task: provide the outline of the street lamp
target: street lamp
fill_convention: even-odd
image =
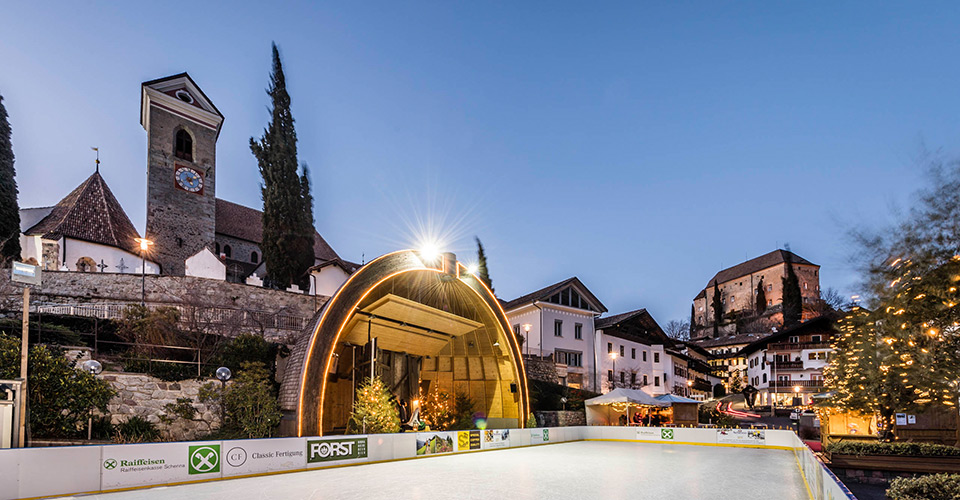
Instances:
[[[154,242],[148,239],[144,238],[135,238],[135,240],[139,245],[142,261],[141,267],[142,283],[142,290],[141,305],[144,306],[145,304],[145,256],[150,246],[154,244]]]
[[[800,397],[799,392],[800,394],[801,388],[799,385],[795,385],[793,388],[793,389],[795,393],[795,397]],[[802,398],[801,400],[801,406],[802,404]]]
[[[687,390],[687,396],[689,397],[691,395],[693,382],[692,380],[687,380],[686,384],[687,384],[688,389]]]
[[[95,377],[97,375],[102,372],[102,364],[96,360],[90,359],[85,361],[81,365],[81,369],[86,372]],[[92,440],[92,407],[88,411],[88,441]]]
[[[611,359],[612,359],[613,368],[612,370],[614,378],[611,381],[611,388],[615,388],[615,381],[616,377],[615,362],[618,357],[618,353],[612,350],[609,354]]]
[[[532,327],[532,325],[528,323],[522,325],[525,335],[525,340],[527,347],[527,354],[529,357],[530,344],[529,333]]]
[[[231,370],[226,367],[219,367],[215,373],[217,379],[221,381],[220,404],[220,428],[223,429],[225,425],[225,404],[224,395],[226,382],[231,378],[232,374]]]

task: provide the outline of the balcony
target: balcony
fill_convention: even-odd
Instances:
[[[771,366],[772,370],[779,371],[799,371],[804,369],[803,365],[803,361],[778,361]]]
[[[811,343],[771,343],[768,347],[768,351],[797,351],[807,349],[830,349],[830,343],[825,341],[821,342]]]
[[[775,380],[773,386],[779,389],[781,388],[792,389],[795,387],[799,387],[802,389],[807,389],[822,390],[824,386],[824,380],[791,380],[787,381],[783,380]]]

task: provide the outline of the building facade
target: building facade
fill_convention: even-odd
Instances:
[[[757,403],[767,405],[774,401],[779,405],[791,405],[795,400],[801,404],[811,404],[813,395],[824,391],[823,370],[833,352],[830,343],[832,336],[836,334],[835,321],[828,317],[822,316],[797,326],[764,338],[742,348],[737,355],[747,362],[747,381],[759,391]]]

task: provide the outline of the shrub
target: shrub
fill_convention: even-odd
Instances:
[[[960,456],[960,448],[944,445],[928,443],[916,443],[896,442],[892,443],[861,441],[847,441],[828,444],[825,451],[832,453],[860,456],[871,455],[925,456]]]
[[[224,430],[231,431],[238,437],[250,439],[271,437],[273,429],[279,425],[281,413],[269,372],[262,362],[244,362],[232,384],[228,385],[223,397],[227,421]]]
[[[910,478],[899,477],[892,480],[890,488],[885,493],[890,500],[952,500],[960,498],[960,474],[948,474],[942,473]]]
[[[584,400],[598,396],[599,394],[579,389],[575,389],[562,385],[537,380],[529,379],[528,384],[530,390],[531,400],[531,406],[534,411],[558,411],[562,410],[575,411],[584,409]],[[561,398],[567,397],[567,402],[563,403]]]
[[[115,426],[115,440],[120,443],[128,443],[151,442],[160,440],[160,433],[154,424],[139,416],[133,416],[125,422]]]

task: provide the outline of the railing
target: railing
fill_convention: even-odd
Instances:
[[[802,370],[804,367],[802,361],[778,361],[771,366],[777,371],[785,371]]]
[[[250,311],[239,309],[216,307],[195,307],[176,304],[149,303],[145,306],[152,311],[162,308],[174,308],[180,312],[181,323],[189,325],[193,321],[209,324],[222,324],[255,327],[279,330],[300,331],[305,328],[310,318],[299,316],[278,314],[265,311]],[[102,319],[122,319],[125,310],[133,304],[115,304],[105,303],[76,305],[66,304],[40,304],[36,306],[36,312],[43,314],[48,314],[90,317]]]
[[[768,351],[776,351],[781,350],[794,351],[806,349],[827,349],[831,347],[829,342],[821,341],[823,342],[799,343],[773,343],[768,346]]]
[[[704,391],[711,391],[713,387],[708,380],[698,378],[694,382],[692,386],[693,390]]]
[[[824,380],[776,380],[774,383],[774,387],[779,388],[791,388],[796,387],[821,389],[824,385]]]

